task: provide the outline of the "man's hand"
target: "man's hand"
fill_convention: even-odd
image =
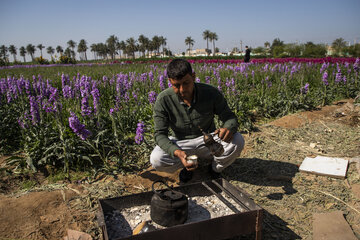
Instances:
[[[218,128],[220,129],[216,129],[214,133],[217,134],[218,134],[219,138],[223,141],[227,142],[228,144],[232,139],[233,135],[229,129],[225,128]]]
[[[178,149],[174,151],[174,156],[178,157],[181,161],[184,166],[188,171],[192,171],[196,169],[198,166],[198,165],[193,163],[189,164],[186,160],[187,155],[186,152]]]

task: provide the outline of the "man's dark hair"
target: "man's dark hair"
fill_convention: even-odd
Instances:
[[[167,76],[172,79],[179,80],[186,76],[188,74],[192,75],[192,69],[191,64],[187,61],[183,59],[174,59],[168,64],[167,69]]]

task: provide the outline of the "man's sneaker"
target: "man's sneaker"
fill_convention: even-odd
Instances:
[[[212,167],[212,164],[210,164],[208,170],[209,173],[211,177],[211,179],[217,179],[222,177],[220,172],[215,172]]]
[[[193,176],[193,172],[192,171],[188,171],[186,170],[188,169],[184,168],[180,171],[179,175],[179,179],[180,183],[186,183],[191,180]]]

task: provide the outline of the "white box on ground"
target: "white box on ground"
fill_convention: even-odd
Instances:
[[[348,160],[347,160],[340,158],[326,157],[322,156],[318,156],[314,158],[306,157],[300,166],[299,170],[304,172],[315,173],[313,174],[324,175],[339,178],[345,178],[348,165]]]

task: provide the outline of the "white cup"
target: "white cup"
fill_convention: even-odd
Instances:
[[[196,155],[189,155],[191,156],[187,156],[186,159],[187,163],[195,165],[199,164],[198,163],[198,156]]]

